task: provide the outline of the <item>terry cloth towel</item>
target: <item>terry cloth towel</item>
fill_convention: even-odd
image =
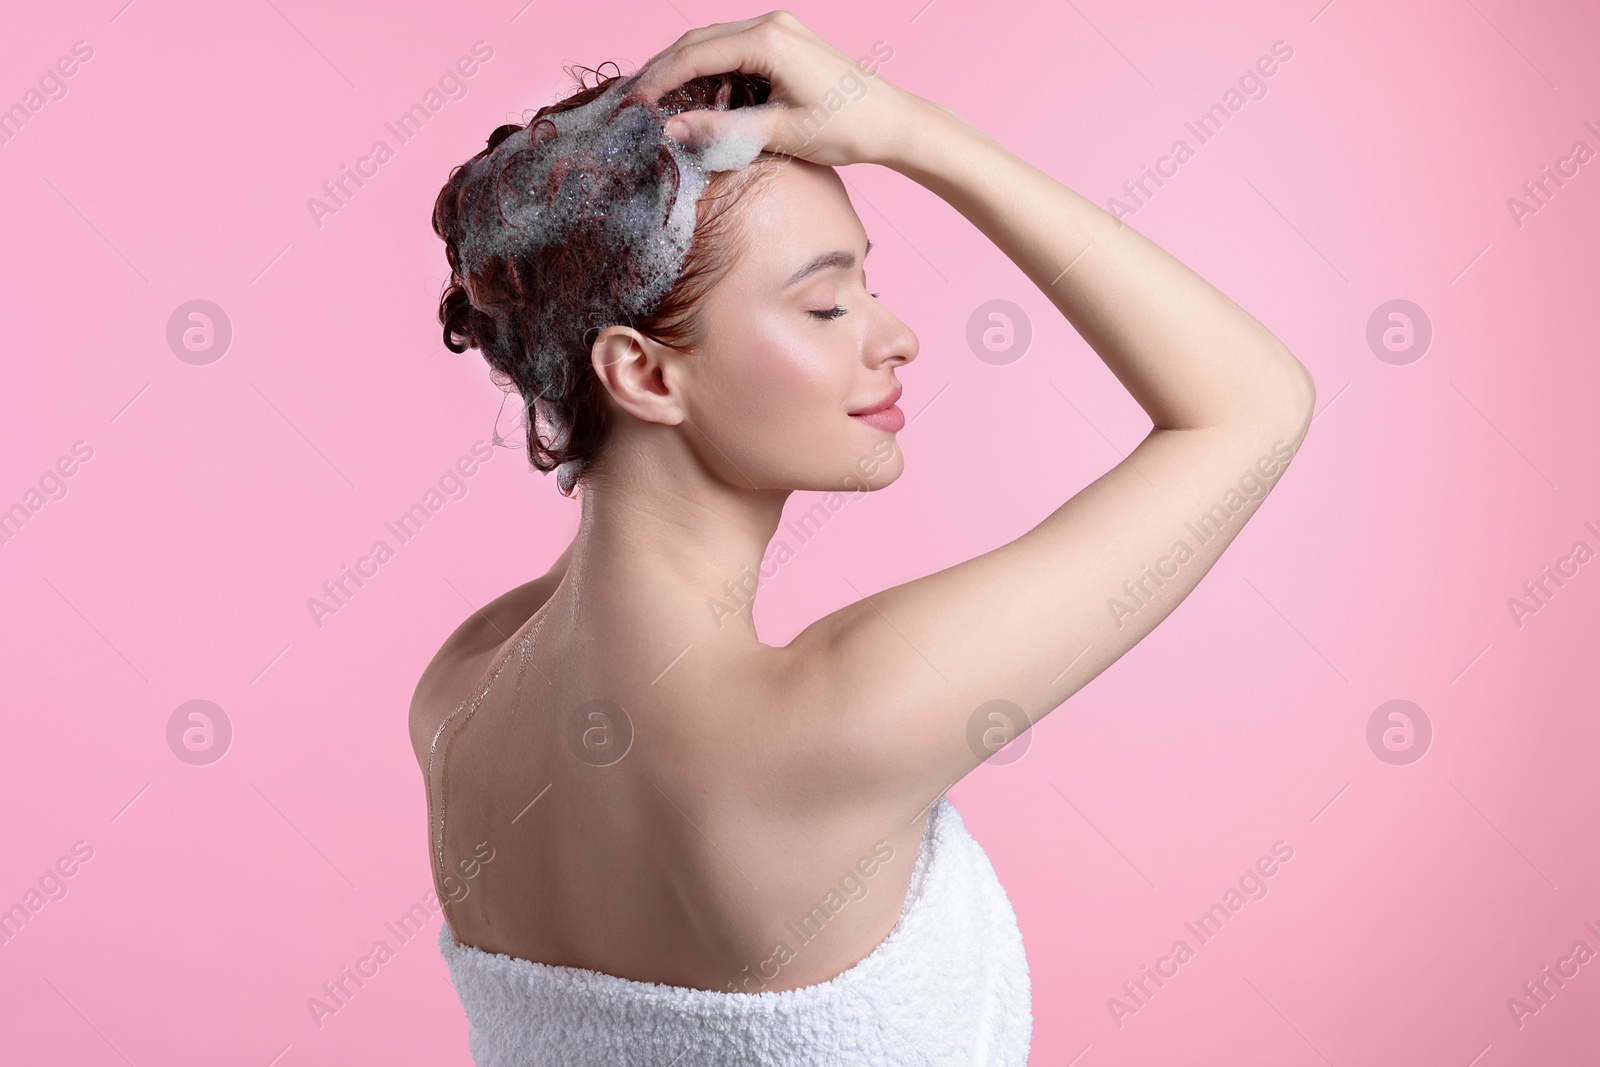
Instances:
[[[947,798],[941,796],[930,813],[901,916],[889,935],[867,957],[828,981],[792,990],[752,993],[712,991],[626,979],[589,969],[549,965],[459,944],[446,921],[441,924],[440,946],[469,1021],[469,1049],[477,1067],[644,1065],[652,1067],[739,1067],[897,1065],[928,1067],[1025,1067],[1032,1033],[1030,976],[1016,917],[989,860]]]

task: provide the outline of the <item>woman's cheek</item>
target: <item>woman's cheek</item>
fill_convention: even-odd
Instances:
[[[774,417],[791,379],[778,364],[782,354],[774,352],[766,339],[756,335],[742,340],[710,384],[712,391],[710,399],[716,413],[716,419],[725,425],[743,428],[768,421]]]
[[[791,327],[787,330],[772,328],[763,331],[749,361],[751,394],[747,409],[762,412],[763,420],[810,425],[823,410],[838,408],[843,394],[838,381],[840,368],[837,359],[820,337],[805,335],[816,332]]]

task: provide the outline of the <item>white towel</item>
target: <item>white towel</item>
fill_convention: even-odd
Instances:
[[[439,943],[469,1021],[469,1048],[477,1067],[600,1067],[771,1067],[799,1065],[906,1065],[916,1067],[1025,1067],[1032,1034],[1031,987],[1026,957],[1013,910],[987,857],[947,798],[941,796],[930,813],[904,908],[894,929],[865,959],[826,982],[782,992],[718,992],[626,979],[588,969],[549,965],[462,945],[442,922]]]

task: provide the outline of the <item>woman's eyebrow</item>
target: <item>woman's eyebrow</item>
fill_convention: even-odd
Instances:
[[[853,253],[842,250],[835,250],[818,255],[802,267],[790,277],[783,287],[787,289],[815,273],[821,270],[835,267],[849,269],[855,265],[856,259]],[[866,245],[863,257],[870,252],[873,246],[869,238]]]

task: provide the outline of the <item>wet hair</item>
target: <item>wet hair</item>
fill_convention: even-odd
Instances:
[[[556,470],[561,493],[566,496],[600,456],[609,428],[603,388],[591,364],[591,349],[598,332],[612,324],[627,325],[665,345],[689,352],[706,341],[702,301],[736,255],[738,215],[730,210],[760,170],[748,166],[762,151],[749,138],[729,137],[717,145],[691,149],[664,136],[665,120],[680,111],[758,106],[767,102],[771,84],[759,76],[734,72],[693,79],[652,102],[628,94],[639,74],[603,76],[598,68],[568,67],[578,87],[571,95],[540,109],[526,124],[505,124],[492,131],[483,150],[452,170],[433,207],[432,228],[444,241],[451,274],[437,308],[447,349],[480,349],[499,388],[522,396],[530,464],[540,471]],[[596,84],[585,87],[582,73],[595,74]]]

